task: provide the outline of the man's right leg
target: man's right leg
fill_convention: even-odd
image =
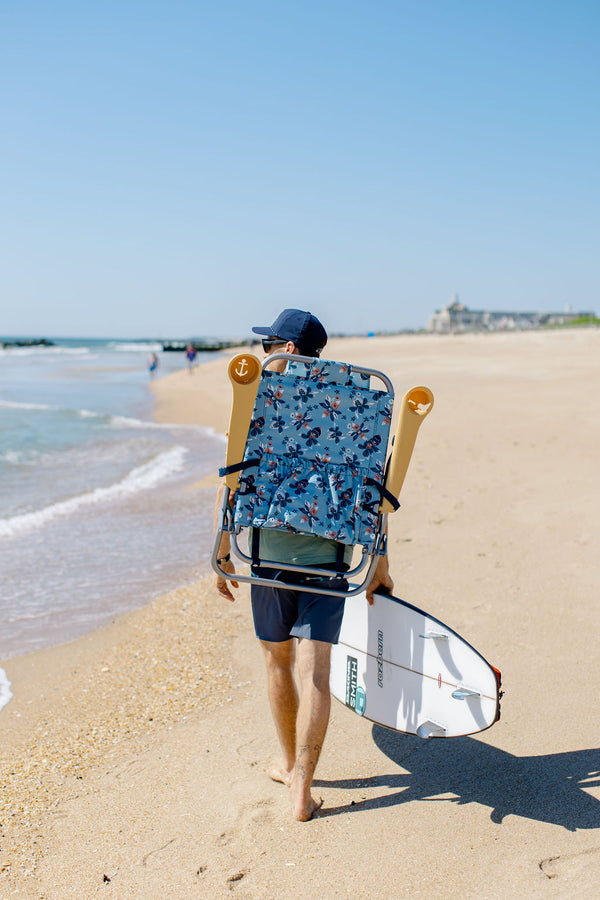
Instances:
[[[290,785],[296,759],[296,724],[299,702],[297,688],[294,678],[295,642],[291,640],[277,642],[261,641],[265,657],[268,681],[268,695],[272,713],[282,751],[282,759],[280,764],[275,766],[268,773],[275,780]]]

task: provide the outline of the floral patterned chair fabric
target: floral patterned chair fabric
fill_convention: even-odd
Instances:
[[[375,541],[394,395],[386,390],[371,390],[368,375],[353,372],[349,365],[315,359],[310,362],[292,362],[283,374],[264,370],[257,392],[233,514],[236,532],[240,527],[269,528],[317,535],[351,545],[362,544],[368,551]]]

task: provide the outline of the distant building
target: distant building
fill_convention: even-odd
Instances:
[[[477,331],[529,330],[548,325],[560,325],[581,317],[594,317],[594,312],[576,312],[569,308],[564,312],[489,311],[483,310],[471,310],[459,301],[455,294],[452,302],[432,315],[427,326],[427,331],[435,333],[459,333]]]

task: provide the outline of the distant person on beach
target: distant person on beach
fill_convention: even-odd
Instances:
[[[312,797],[311,786],[327,729],[330,712],[330,696],[329,685],[331,646],[338,642],[346,599],[319,594],[318,587],[331,586],[331,579],[325,579],[310,592],[298,591],[284,587],[251,585],[251,599],[255,631],[263,648],[267,671],[269,700],[282,752],[281,760],[268,771],[270,778],[290,786],[294,817],[302,821],[308,821],[322,804]],[[254,327],[253,331],[261,336],[265,355],[281,352],[312,357],[318,356],[327,342],[327,332],[312,313],[286,308],[271,326]],[[265,529],[260,534],[261,553],[271,560],[323,567],[337,562],[338,543],[315,535],[305,535]],[[373,592],[380,586],[393,590],[387,556],[380,556],[366,596],[372,602]],[[224,532],[218,552],[219,565],[233,575],[236,569],[230,557],[230,535]],[[226,579],[217,574],[215,587],[220,596],[232,602],[235,598]],[[282,373],[287,364],[287,360],[276,360],[269,367]],[[299,695],[294,681],[294,665],[300,682]],[[222,498],[222,486],[216,502],[219,510]],[[238,582],[231,581],[231,587],[238,588]]]
[[[155,375],[159,366],[159,360],[157,355],[155,352],[151,352],[148,357],[148,367],[150,376],[152,379]]]
[[[193,344],[189,343],[186,349],[186,357],[188,364],[188,368],[191,374],[193,372],[193,368],[197,353],[196,349]]]

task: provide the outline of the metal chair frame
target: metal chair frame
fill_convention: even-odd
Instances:
[[[341,567],[323,567],[295,565],[261,558],[259,564],[261,569],[273,569],[274,573],[287,572],[300,576],[298,582],[280,580],[252,574],[227,572],[217,561],[222,534],[226,531],[230,534],[231,549],[236,557],[251,566],[255,561],[239,547],[239,536],[248,526],[235,526],[233,519],[233,509],[236,491],[225,485],[221,505],[218,513],[216,534],[211,559],[212,568],[226,579],[268,586],[284,587],[294,590],[314,592],[314,580],[345,578],[348,582],[348,589],[342,591],[319,585],[318,592],[330,596],[345,597],[360,593],[370,582],[377,565],[378,557],[385,554],[387,541],[387,511],[381,509],[387,505],[389,511],[397,508],[384,499],[381,503],[371,552],[362,544],[361,559],[355,567],[347,571],[340,571]],[[415,403],[428,405],[426,410],[416,412],[420,420],[412,425],[411,445],[400,476],[395,476],[397,490],[390,492],[396,496],[399,492],[420,422],[430,410],[433,403],[433,397],[427,388],[414,388],[404,398],[404,406],[411,393],[416,396],[415,391],[426,392]],[[274,360],[283,359],[295,362],[322,363],[327,361],[293,354],[277,353],[267,357],[260,368],[260,376]],[[393,385],[388,377],[378,370],[359,366],[352,366],[352,372],[380,379],[389,394],[394,397]],[[243,364],[250,359],[257,363],[257,359],[246,353],[245,357],[236,357],[230,362],[229,373],[235,391],[235,379],[232,375],[232,365],[240,358]],[[389,481],[392,457],[389,457],[385,484]],[[365,573],[358,584],[349,583],[361,573]],[[398,444],[400,425],[392,445]],[[258,390],[258,378],[254,398]],[[413,404],[413,414],[417,407]]]

